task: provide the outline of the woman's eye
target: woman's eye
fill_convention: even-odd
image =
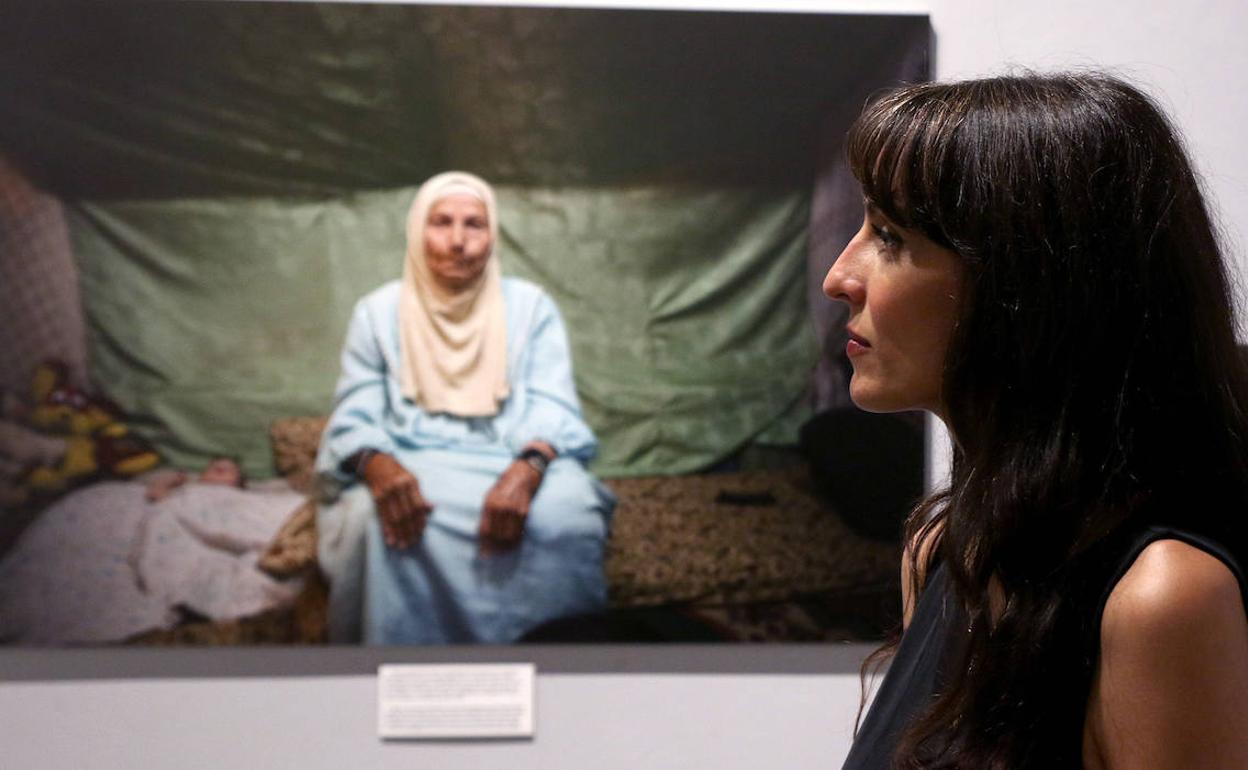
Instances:
[[[885,225],[872,224],[871,228],[874,234],[886,248],[895,249],[901,245],[902,241],[900,237],[889,227]]]

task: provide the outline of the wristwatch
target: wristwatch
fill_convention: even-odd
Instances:
[[[517,457],[517,459],[525,462],[535,469],[538,473],[544,475],[551,461],[545,454],[536,448],[532,447],[528,447],[521,452]]]
[[[353,475],[358,478],[363,478],[363,472],[368,463],[375,455],[379,454],[378,450],[370,448],[363,448],[351,454],[340,463],[339,468],[340,472],[349,475]]]

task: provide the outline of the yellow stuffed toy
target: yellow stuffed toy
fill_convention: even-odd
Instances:
[[[33,492],[41,496],[59,493],[78,483],[101,476],[129,478],[159,465],[159,455],[142,439],[131,434],[122,420],[120,408],[100,396],[89,396],[68,383],[66,367],[55,362],[48,362],[37,368],[32,388],[33,404],[26,416],[26,423],[46,435],[63,439],[66,446],[59,462],[39,465],[26,472],[24,483]]]
[[[6,392],[3,396],[3,414],[0,418],[0,510],[21,508],[31,499],[31,490],[25,480],[32,468],[59,465],[66,454],[67,443],[64,439],[46,436],[27,427],[18,421],[23,412],[16,399]]]

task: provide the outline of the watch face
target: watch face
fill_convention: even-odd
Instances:
[[[521,452],[518,458],[524,461],[539,472],[544,474],[551,460],[538,449],[530,447]]]

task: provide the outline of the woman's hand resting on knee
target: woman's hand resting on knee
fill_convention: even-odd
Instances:
[[[363,470],[363,476],[375,502],[386,544],[392,548],[402,549],[410,547],[419,541],[432,507],[421,494],[418,479],[388,454],[377,453],[371,458]]]
[[[485,554],[508,550],[517,546],[522,538],[530,505],[543,479],[543,472],[522,458],[511,463],[487,493],[484,502],[479,528],[480,550]],[[554,450],[542,441],[543,453],[549,458],[554,456]]]

